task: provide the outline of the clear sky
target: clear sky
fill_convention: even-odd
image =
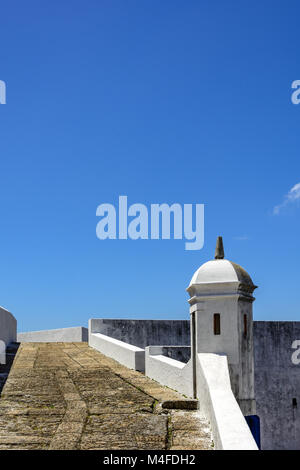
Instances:
[[[300,106],[291,103],[291,83],[300,78],[299,45],[299,1],[128,0],[52,0],[17,0],[1,3],[0,52],[0,77],[7,85],[7,105],[0,105],[0,215],[1,219],[0,246],[0,303],[17,317],[20,331],[86,325],[89,317],[162,318],[188,318],[188,296],[185,290],[195,270],[204,262],[213,257],[216,237],[223,234],[226,258],[243,265],[258,286],[254,308],[255,318],[259,320],[300,320],[300,222],[299,187],[288,193],[300,180]],[[128,195],[128,203],[205,203],[205,245],[201,251],[185,251],[183,240],[99,240],[96,236],[96,207],[103,202],[117,204],[119,195]]]

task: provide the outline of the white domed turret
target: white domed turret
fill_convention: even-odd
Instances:
[[[215,259],[207,262],[200,266],[194,274],[188,287],[187,290],[191,297],[190,304],[194,296],[204,291],[210,292],[212,287],[214,292],[219,290],[224,292],[230,290],[234,292],[242,292],[246,295],[252,297],[251,295],[256,288],[249,274],[239,265],[224,258],[224,252],[222,238],[218,236]]]
[[[200,266],[194,274],[187,289],[190,296],[189,302],[190,306],[193,356],[199,353],[226,354],[231,374],[231,382],[232,388],[244,414],[255,414],[254,390],[253,329],[252,304],[255,299],[252,294],[256,288],[249,274],[239,265],[231,261],[224,259],[224,253],[222,237],[218,237],[215,255],[215,259],[207,262]]]

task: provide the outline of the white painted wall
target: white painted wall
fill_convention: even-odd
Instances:
[[[187,364],[164,356],[162,354],[162,347],[158,346],[145,347],[145,375],[155,380],[161,384],[169,387],[190,398],[194,397],[193,396],[192,364],[191,359]]]
[[[257,446],[238,404],[232,392],[228,367],[227,356],[210,353],[199,353],[197,356],[197,392],[201,410],[210,422],[212,430],[216,450],[258,450]]]
[[[72,327],[68,328],[57,329],[49,330],[45,330],[29,332],[19,333],[18,332],[17,339],[18,342],[81,342],[88,341],[88,332],[87,328],[81,327]]]
[[[12,342],[16,342],[17,330],[17,322],[13,315],[8,311],[2,307],[0,307],[0,342],[1,340],[0,349],[0,363],[5,363],[5,350],[7,345]]]
[[[132,369],[144,372],[145,368],[145,350],[116,339],[110,337],[99,333],[89,333],[89,345],[105,355],[114,359],[120,363],[131,369]]]

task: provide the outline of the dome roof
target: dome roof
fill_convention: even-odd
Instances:
[[[215,259],[207,262],[200,266],[193,276],[187,290],[190,291],[191,286],[202,284],[225,283],[231,283],[236,282],[240,284],[246,291],[253,292],[256,287],[253,282],[249,274],[239,265],[224,258],[224,251],[222,237],[218,237],[215,255]]]
[[[216,259],[207,262],[200,266],[198,270],[194,274],[191,280],[190,285],[205,283],[232,282],[239,282],[245,285],[251,286],[255,287],[249,275],[242,267],[235,263],[225,259]]]

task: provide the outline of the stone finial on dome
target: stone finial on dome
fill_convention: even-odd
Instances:
[[[216,246],[215,255],[215,259],[224,259],[224,254],[223,241],[221,236],[218,236]]]

